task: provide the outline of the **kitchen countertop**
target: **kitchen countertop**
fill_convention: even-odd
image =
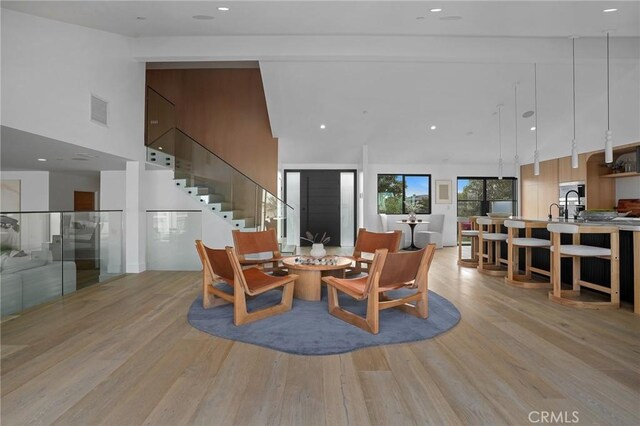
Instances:
[[[601,226],[615,226],[624,231],[640,232],[640,218],[632,218],[622,217],[607,221],[588,221],[581,219],[574,219],[554,218],[550,220],[546,218],[544,219],[535,219],[520,217],[514,217],[511,219],[518,220],[551,223],[572,223],[578,225]]]

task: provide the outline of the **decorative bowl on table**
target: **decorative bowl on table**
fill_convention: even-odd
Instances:
[[[487,217],[488,216],[491,218],[507,218],[511,216],[511,213],[501,212],[493,212],[491,213],[487,213]]]
[[[618,217],[618,213],[613,210],[584,210],[579,213],[579,218],[590,221],[608,221]]]

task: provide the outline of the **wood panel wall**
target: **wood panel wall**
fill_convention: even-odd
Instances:
[[[147,84],[175,104],[177,127],[272,193],[277,194],[278,140],[272,137],[262,80],[259,69],[184,69],[166,70],[147,70]]]
[[[602,177],[610,172],[604,165],[604,151],[595,151],[588,153],[579,154],[579,169],[572,169],[570,157],[565,157],[540,162],[540,176],[533,175],[533,164],[522,165],[520,182],[521,186],[522,212],[522,217],[543,219],[547,217],[550,203],[558,202],[559,188],[559,183],[575,181],[586,181],[586,209],[610,209],[615,208],[616,195],[615,184],[615,179],[610,177]],[[639,144],[635,143],[614,148],[614,159],[624,153],[633,152]],[[554,206],[553,215],[558,215]]]

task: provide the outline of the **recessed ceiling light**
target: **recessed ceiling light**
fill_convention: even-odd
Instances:
[[[614,12],[615,12],[619,9],[613,8],[609,8],[611,9],[604,9],[603,12],[605,13]]]
[[[38,158],[37,161],[44,162],[45,162],[48,160],[44,158]]]
[[[429,10],[431,11],[429,12],[440,12],[443,10],[440,8],[434,8]]]
[[[159,146],[158,148],[159,150],[163,150],[163,147]]]
[[[431,130],[435,130],[437,127],[435,125],[431,125],[430,128]]]
[[[536,127],[534,126],[530,128],[531,131],[535,131],[536,129]]]
[[[326,125],[325,124],[321,124],[320,127],[320,129],[324,130],[325,128],[326,130]]]
[[[227,7],[218,7],[217,9],[220,11],[229,11],[229,8]]]
[[[137,16],[136,19],[139,20],[146,20],[146,17],[142,16]]]
[[[198,20],[213,20],[214,18],[213,16],[205,15],[195,15],[191,18]]]
[[[420,16],[416,17],[416,20],[423,20],[426,18],[423,16]]]
[[[534,115],[534,111],[529,110],[529,111],[524,112],[522,115],[523,118],[528,118]]]

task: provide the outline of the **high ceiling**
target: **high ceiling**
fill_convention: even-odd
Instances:
[[[499,149],[497,105],[502,103],[503,158],[512,159],[515,152],[515,116],[518,120],[519,153],[523,162],[531,162],[536,133],[531,131],[536,117],[523,118],[521,113],[534,109],[533,62],[539,63],[538,134],[542,159],[565,154],[572,138],[570,35],[581,36],[576,43],[577,67],[577,136],[582,153],[600,145],[606,122],[606,105],[603,30],[612,30],[612,122],[617,143],[636,141],[640,136],[637,118],[640,114],[639,60],[640,52],[640,1],[252,1],[1,1],[3,7],[43,17],[138,38],[131,42],[133,58],[144,61],[205,61],[180,67],[211,66],[214,61],[249,60],[260,63],[273,134],[280,139],[280,162],[285,163],[354,163],[362,160],[362,145],[369,145],[369,160],[374,163],[495,163]],[[520,83],[517,115],[513,99],[515,81]],[[214,19],[193,19],[200,14]],[[612,7],[617,12],[603,13]]]
[[[600,36],[603,29],[616,29],[616,36],[639,36],[640,4],[636,1],[385,1],[253,1],[230,0],[222,1],[1,1],[3,7],[47,18],[134,37],[170,36],[234,35],[406,35],[538,37],[565,37],[572,34],[583,36]],[[618,8],[618,13],[602,14],[604,8]],[[214,19],[192,19],[200,14]],[[229,11],[219,11],[217,7],[228,7]],[[442,12],[429,12],[434,8],[441,8]]]

